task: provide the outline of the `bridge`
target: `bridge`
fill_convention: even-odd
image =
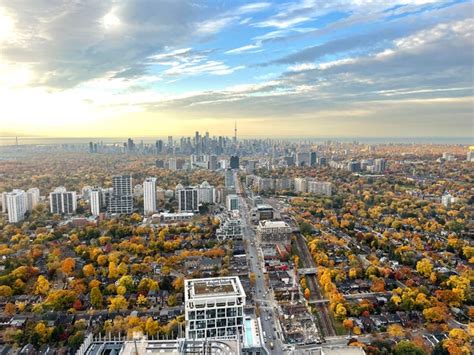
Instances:
[[[316,275],[317,273],[317,268],[315,267],[311,267],[307,268],[299,268],[298,271],[299,275]]]

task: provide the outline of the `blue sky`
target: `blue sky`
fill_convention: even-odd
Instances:
[[[473,133],[473,4],[469,1],[394,0],[272,1],[78,0],[65,2],[58,0],[32,0],[16,1],[0,0],[0,135],[102,136],[187,134],[197,129],[207,129],[216,134],[229,133],[236,119],[243,135],[316,136],[465,136]]]

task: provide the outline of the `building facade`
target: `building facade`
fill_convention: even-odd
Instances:
[[[27,201],[26,193],[22,190],[14,190],[6,194],[6,203],[8,214],[8,219],[10,223],[17,223],[23,220],[27,209],[26,207]]]
[[[127,175],[120,175],[112,177],[112,194],[110,197],[109,203],[107,207],[108,213],[115,214],[131,214],[133,211],[133,200],[132,181],[132,177]]]
[[[49,195],[50,205],[50,209],[51,213],[56,214],[71,214],[75,213],[77,206],[77,196],[75,191],[67,191],[65,187],[58,187]]]
[[[189,279],[185,280],[184,290],[185,294],[185,312],[186,334],[186,339],[224,339],[236,336],[241,339],[243,334],[244,328],[243,322],[244,316],[244,308],[246,300],[246,295],[239,278],[236,275],[231,277],[225,277],[198,279]]]
[[[147,215],[153,214],[157,209],[157,202],[156,185],[156,181],[157,179],[153,177],[149,177],[147,178],[146,178],[143,184],[144,208],[144,214]]]
[[[195,212],[199,211],[198,189],[194,187],[184,187],[180,184],[176,186],[175,192],[178,203],[179,212]]]

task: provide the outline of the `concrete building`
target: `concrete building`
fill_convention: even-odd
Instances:
[[[226,206],[229,211],[238,210],[239,208],[239,199],[237,195],[233,194],[230,194],[226,196]]]
[[[132,177],[127,175],[121,175],[112,177],[112,194],[109,203],[107,207],[108,213],[115,214],[131,214],[133,211],[133,202],[132,181]]]
[[[225,172],[225,187],[235,187],[235,181],[233,172],[231,169],[227,169]]]
[[[27,198],[25,192],[21,190],[16,189],[6,194],[6,203],[8,214],[8,219],[10,223],[17,223],[23,220],[25,214],[27,210],[26,206],[27,202]]]
[[[194,217],[194,213],[190,212],[175,213],[163,212],[164,213],[153,214],[152,217],[152,222],[158,224],[169,224],[178,223],[182,222],[189,221]]]
[[[307,191],[307,179],[305,178],[295,178],[294,181],[294,189],[295,193],[306,193]]]
[[[106,205],[104,196],[104,192],[101,188],[97,187],[95,187],[90,189],[89,194],[89,202],[92,216],[99,216],[101,212]]]
[[[292,229],[286,222],[282,221],[260,221],[257,230],[257,237],[260,243],[265,244],[289,244],[291,236]]]
[[[75,213],[77,206],[77,196],[75,191],[67,191],[65,187],[58,187],[49,195],[50,205],[50,209],[51,213],[56,214],[71,214]]]
[[[382,158],[380,158],[374,160],[373,168],[373,172],[376,173],[382,173],[386,170],[387,164],[386,160]]]
[[[147,215],[153,214],[157,209],[157,202],[156,185],[156,181],[157,179],[153,177],[149,177],[147,178],[146,178],[143,184],[144,200],[144,214]]]
[[[297,166],[310,166],[311,162],[311,157],[309,152],[300,152],[296,153],[296,162]]]
[[[307,192],[311,194],[318,195],[327,196],[331,196],[332,194],[332,183],[330,182],[323,182],[311,180],[307,181]]]
[[[216,200],[216,189],[212,186],[206,181],[204,181],[197,187],[198,191],[198,204],[214,204]]]
[[[1,193],[2,209],[2,213],[6,213],[7,211],[7,192],[3,192]]]
[[[31,188],[26,191],[26,193],[27,203],[26,208],[28,211],[32,211],[39,202],[40,200],[40,190],[37,188]]]
[[[177,159],[175,158],[169,158],[168,163],[168,169],[171,170],[176,171],[177,169]]]
[[[178,200],[178,204],[179,212],[198,212],[199,210],[198,189],[194,187],[184,187],[180,184],[178,184],[175,189],[176,199]]]
[[[469,150],[467,153],[467,155],[466,160],[470,162],[473,162],[474,160],[474,150]]]
[[[230,337],[236,337],[241,340],[244,328],[244,314],[243,310],[246,302],[246,295],[239,278],[236,275],[231,277],[224,277],[200,279],[186,279],[184,287],[185,299],[185,312],[186,334],[186,339],[227,339]]]
[[[445,207],[449,208],[452,204],[456,202],[457,199],[450,194],[449,193],[445,193],[441,198],[441,202]]]

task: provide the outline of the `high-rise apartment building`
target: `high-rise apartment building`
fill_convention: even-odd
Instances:
[[[308,188],[307,185],[307,179],[305,178],[295,178],[294,181],[294,187],[295,193],[306,193]]]
[[[49,197],[50,205],[50,209],[51,213],[56,214],[72,214],[76,211],[77,205],[77,197],[75,191],[67,191],[66,188],[61,186],[57,188],[52,192],[50,193]]]
[[[25,213],[27,209],[26,206],[27,200],[25,192],[22,190],[14,190],[6,194],[6,202],[8,214],[8,219],[10,223],[17,223],[23,220]]]
[[[144,211],[145,215],[149,215],[154,213],[157,209],[156,181],[157,179],[153,177],[150,177],[146,178],[143,184],[144,206]]]
[[[331,196],[332,194],[332,183],[330,182],[324,182],[311,180],[307,180],[307,192],[316,195]]]
[[[7,192],[3,192],[1,193],[2,209],[2,213],[6,213],[8,209],[7,206]]]
[[[106,208],[110,199],[111,189],[103,189],[99,187],[95,187],[90,189],[89,196],[89,200],[91,211],[92,216],[99,216],[102,211]]]
[[[205,181],[200,185],[198,187],[198,204],[211,204],[215,203],[216,199],[216,191],[214,187],[210,185],[207,181]]]
[[[241,340],[244,330],[243,322],[244,316],[243,309],[244,309],[246,298],[245,292],[238,276],[224,277],[200,279],[189,279],[185,280],[184,290],[185,296],[185,307],[186,339],[221,339],[238,336]]]
[[[133,202],[132,181],[132,177],[127,175],[122,175],[120,176],[114,176],[112,180],[112,186],[113,184],[112,192],[108,206],[108,212],[114,214],[131,214],[133,211]]]
[[[40,192],[38,188],[29,188],[26,193],[27,203],[26,207],[28,211],[32,211],[38,203],[40,199]]]
[[[180,183],[176,187],[175,192],[178,203],[179,212],[195,212],[199,211],[198,188],[192,187],[183,187]]]
[[[382,173],[385,171],[386,167],[387,164],[385,159],[381,158],[374,160],[373,171],[375,173]]]
[[[233,172],[231,169],[227,169],[225,172],[225,187],[234,187],[235,185],[235,181]]]

